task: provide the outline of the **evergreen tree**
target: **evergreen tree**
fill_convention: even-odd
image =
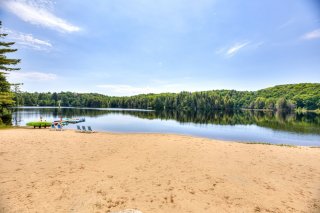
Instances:
[[[13,59],[7,58],[5,54],[10,53],[17,51],[17,49],[12,49],[11,46],[15,43],[13,42],[5,42],[1,39],[3,39],[8,35],[2,31],[1,26],[2,24],[0,20],[0,125],[4,125],[3,124],[7,125],[11,123],[11,114],[9,108],[9,107],[13,106],[14,102],[13,97],[14,99],[14,95],[10,90],[10,85],[6,78],[6,74],[11,71],[18,70],[20,69],[18,68],[13,68],[9,66],[11,65],[17,65],[20,61],[20,59]]]

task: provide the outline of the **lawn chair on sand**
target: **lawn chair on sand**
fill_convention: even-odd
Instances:
[[[88,126],[88,131],[87,132],[94,133],[96,132],[92,130],[91,126]]]
[[[59,131],[63,131],[62,125],[59,123],[57,125],[57,129],[55,130]]]
[[[82,132],[82,131],[79,125],[77,125],[77,129],[76,132]]]
[[[82,132],[87,132],[86,127],[84,126],[82,126]]]
[[[56,130],[56,128],[54,124],[52,122],[50,129],[50,131]]]

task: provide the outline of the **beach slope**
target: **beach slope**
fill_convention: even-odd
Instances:
[[[167,134],[151,134],[79,133],[70,130],[59,132],[46,129],[7,129],[0,132],[0,212],[92,212],[97,213],[118,211],[126,209],[138,209],[144,213],[171,212],[310,212],[320,212],[320,148],[294,147],[254,144],[246,144]]]

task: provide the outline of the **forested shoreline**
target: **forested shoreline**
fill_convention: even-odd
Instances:
[[[163,93],[159,94],[144,94],[127,97],[118,97],[108,96],[96,93],[77,93],[71,92],[49,93],[37,93],[23,92],[15,94],[15,101],[18,106],[50,106],[73,107],[117,108],[132,108],[143,109],[166,110],[202,111],[245,109],[280,110],[286,111],[299,110],[320,110],[320,83],[302,83],[300,84],[294,84],[280,85],[256,91],[217,90],[197,92]]]

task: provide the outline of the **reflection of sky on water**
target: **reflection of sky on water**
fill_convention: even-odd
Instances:
[[[184,134],[218,139],[235,141],[258,142],[265,142],[279,144],[283,143],[286,144],[305,145],[312,146],[320,146],[320,135],[312,134],[301,134],[292,132],[280,131],[258,126],[254,124],[248,125],[226,125],[210,124],[182,123],[174,120],[154,119],[143,119],[132,115],[117,113],[110,113],[106,114],[100,114],[96,116],[84,116],[78,115],[78,117],[86,117],[86,122],[77,124],[79,125],[92,126],[93,129],[99,131],[122,132],[132,132],[171,133]],[[20,120],[20,125],[25,125],[26,122],[38,120],[41,116],[48,121],[58,120],[60,116],[55,116],[51,113],[42,113],[36,109],[29,109],[27,110],[23,110],[16,114],[17,119]],[[76,124],[70,124],[64,128],[72,129],[76,129]]]

